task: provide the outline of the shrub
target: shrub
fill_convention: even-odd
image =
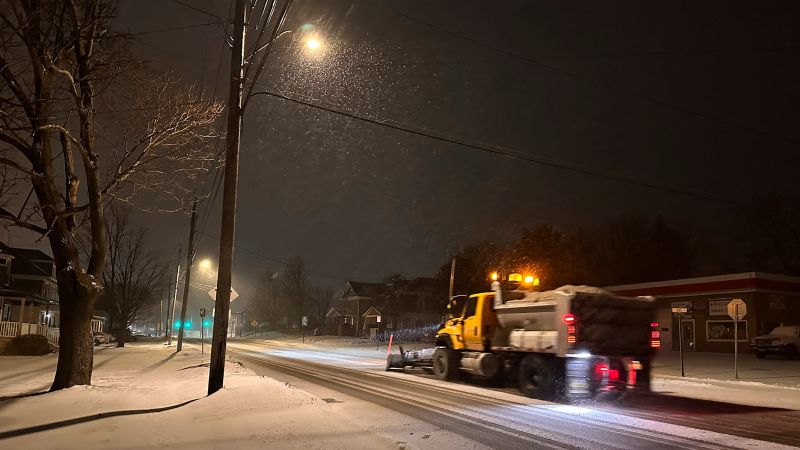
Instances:
[[[6,355],[19,356],[39,356],[47,354],[50,351],[49,344],[46,337],[38,334],[28,334],[15,337],[10,341],[6,347],[5,352]]]

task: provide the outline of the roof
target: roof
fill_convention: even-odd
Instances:
[[[27,302],[33,303],[48,304],[48,303],[53,304],[58,302],[46,298],[40,295],[14,289],[0,289],[0,296],[10,298],[25,298]]]
[[[12,275],[21,275],[52,276],[52,265],[55,261],[50,256],[39,250],[11,247],[0,241],[0,252],[6,253],[12,255],[14,259],[11,265],[11,271]]]
[[[25,259],[33,261],[52,262],[53,258],[40,250],[36,249],[28,249],[15,247],[11,247],[0,241],[0,251],[11,254],[17,258]]]
[[[604,288],[617,294],[634,296],[641,295],[649,295],[661,297],[673,297],[734,292],[753,292],[757,291],[796,294],[800,296],[800,277],[797,277],[759,272],[746,272],[744,273],[661,281],[624,285],[612,286]]]
[[[347,316],[353,316],[354,314],[352,310],[341,305],[339,306],[334,306],[330,308],[326,314],[327,318]]]
[[[372,317],[381,316],[383,315],[381,311],[379,310],[374,306],[370,306],[365,312],[362,316],[363,317]]]
[[[386,289],[384,285],[377,283],[372,283],[353,281],[348,281],[348,284],[356,296],[367,297],[376,297],[381,295],[385,293]],[[347,290],[344,291],[347,293]]]

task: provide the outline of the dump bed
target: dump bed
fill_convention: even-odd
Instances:
[[[501,347],[515,346],[515,337],[525,337],[521,340],[528,343],[535,336],[538,347],[531,347],[528,351],[547,351],[562,355],[572,351],[585,350],[592,354],[626,356],[646,355],[650,353],[651,324],[655,317],[654,300],[648,297],[620,297],[601,289],[585,286],[565,286],[556,290],[543,292],[531,292],[515,291],[502,293],[503,303],[496,303],[494,308],[499,326],[494,342]],[[574,327],[574,344],[566,340],[568,326]],[[563,320],[567,315],[571,315],[569,324]]]
[[[570,311],[575,316],[576,339],[577,345],[593,354],[612,355],[645,355],[650,353],[651,324],[654,319],[654,301],[650,298],[640,298],[622,297],[604,294],[577,293],[571,300]]]

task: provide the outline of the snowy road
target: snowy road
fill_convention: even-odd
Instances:
[[[704,448],[787,448],[782,444],[800,446],[800,411],[772,410],[695,400],[655,396],[629,402],[621,406],[605,405],[586,407],[562,405],[526,398],[509,389],[490,389],[474,385],[446,383],[424,376],[384,372],[384,360],[379,352],[365,354],[357,349],[310,348],[272,341],[229,341],[230,355],[257,372],[292,384],[335,404],[356,420],[379,434],[392,438],[395,442],[421,448],[548,448]]]

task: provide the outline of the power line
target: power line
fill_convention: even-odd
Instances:
[[[274,97],[290,102],[368,123],[395,130],[465,147],[476,150],[546,166],[611,180],[619,182],[690,197],[695,197],[731,205],[740,205],[736,201],[701,191],[678,188],[640,180],[607,172],[577,166],[566,162],[529,154],[505,147],[472,141],[425,129],[415,129],[410,125],[396,122],[392,123],[385,119],[369,118],[345,111],[337,105],[333,107],[323,106],[309,101],[296,98],[301,96],[293,93],[295,97],[291,97],[274,92],[265,91],[253,93]]]
[[[152,30],[138,32],[126,33],[120,34],[124,37],[138,36],[142,35],[153,34],[176,31],[202,27],[206,27],[212,25],[217,25],[219,21],[213,21],[213,22],[194,24],[182,26]]]
[[[516,58],[559,74],[565,76],[585,82],[591,85],[598,86],[613,92],[634,98],[685,114],[751,133],[768,137],[794,145],[800,145],[800,140],[752,127],[733,121],[693,110],[653,97],[607,83],[570,70],[534,59],[503,48],[497,47],[479,40],[450,30],[410,15],[394,10],[394,13],[409,20],[451,36],[494,51],[510,57]]]
[[[180,0],[170,0],[176,4],[192,10],[199,13],[204,14],[217,19],[216,23],[222,23],[222,18],[211,12],[194,6],[186,3]],[[230,17],[227,18],[230,19]]]

